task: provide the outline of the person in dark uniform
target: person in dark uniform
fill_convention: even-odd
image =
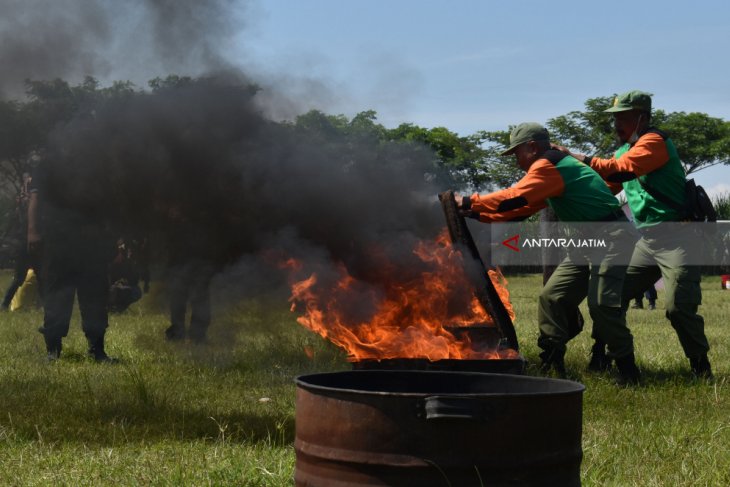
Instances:
[[[1,306],[2,310],[8,310],[13,299],[16,293],[25,280],[29,269],[33,269],[36,276],[37,282],[41,280],[37,259],[32,259],[28,251],[27,232],[28,234],[28,216],[29,188],[31,181],[31,177],[29,173],[24,173],[21,190],[16,202],[16,207],[12,227],[7,233],[13,236],[14,244],[14,271],[13,278],[4,296]]]
[[[181,341],[187,338],[193,343],[203,343],[207,341],[207,334],[211,321],[211,304],[210,287],[212,279],[218,269],[219,252],[213,229],[209,226],[209,219],[204,209],[196,209],[191,205],[182,206],[178,204],[166,204],[165,208],[166,222],[165,232],[167,241],[167,289],[169,301],[170,325],[165,331],[165,338],[170,341]],[[190,312],[189,326],[185,326],[188,308]]]
[[[658,295],[655,287],[652,283],[652,285],[642,293],[637,295],[635,299],[635,304],[631,306],[633,310],[634,309],[643,309],[643,299],[646,298],[648,302],[648,309],[652,310],[656,310],[656,302]]]
[[[61,357],[62,339],[68,334],[75,296],[78,296],[78,303],[81,316],[81,326],[89,344],[88,355],[98,362],[117,362],[105,352],[105,335],[108,324],[108,265],[113,256],[114,241],[106,227],[102,201],[103,189],[91,190],[88,195],[77,193],[70,181],[74,176],[84,177],[74,171],[67,171],[62,160],[42,160],[31,181],[28,217],[28,244],[30,255],[41,255],[41,274],[43,278],[44,323],[39,329],[44,338],[49,362]]]

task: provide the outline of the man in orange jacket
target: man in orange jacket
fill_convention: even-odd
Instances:
[[[526,175],[512,187],[485,195],[474,194],[457,201],[458,206],[483,222],[501,222],[521,219],[534,213],[549,205],[555,212],[559,220],[570,222],[604,222],[602,231],[608,238],[608,244],[605,248],[571,250],[546,283],[539,298],[538,321],[540,332],[538,344],[543,351],[540,355],[543,370],[555,369],[561,376],[565,374],[564,361],[571,320],[579,303],[587,297],[589,310],[595,324],[595,334],[608,345],[609,355],[616,360],[622,383],[637,383],[641,376],[634,359],[633,338],[625,322],[625,310],[621,310],[621,298],[625,269],[621,262],[628,262],[636,236],[630,229],[617,201],[606,184],[597,173],[573,157],[551,148],[548,131],[538,123],[522,123],[511,132],[509,146],[502,155],[514,154],[520,167],[526,171]]]
[[[691,250],[687,248],[688,236],[675,231],[670,232],[662,231],[664,222],[678,222],[687,219],[681,209],[685,203],[686,176],[673,141],[666,133],[651,127],[651,94],[635,90],[617,96],[612,106],[605,111],[614,114],[615,129],[622,145],[611,158],[600,158],[571,153],[564,147],[554,146],[562,151],[582,161],[598,172],[617,192],[623,189],[641,237],[635,248],[627,272],[623,298],[625,307],[634,296],[646,289],[661,277],[664,281],[666,314],[676,332],[693,374],[698,377],[709,378],[713,376],[708,356],[709,344],[704,332],[704,321],[697,308],[701,302],[700,267],[687,264]],[[683,232],[692,232],[691,227]]]

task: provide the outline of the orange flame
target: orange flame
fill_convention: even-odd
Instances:
[[[378,262],[378,269],[383,275],[378,276],[377,282],[359,280],[350,275],[343,264],[337,266],[337,279],[330,283],[320,279],[316,273],[292,284],[291,310],[302,314],[296,319],[299,323],[346,350],[350,360],[402,358],[451,359],[488,359],[515,358],[519,355],[512,349],[500,349],[495,345],[488,349],[478,346],[468,335],[464,337],[450,331],[455,327],[460,329],[494,327],[493,321],[474,294],[473,290],[464,273],[460,253],[454,250],[445,231],[435,242],[419,242],[413,252],[425,265],[423,271],[407,280],[398,274],[396,262]],[[489,275],[510,315],[514,319],[505,280],[499,271],[489,271]],[[290,258],[284,267],[300,271],[304,265]]]

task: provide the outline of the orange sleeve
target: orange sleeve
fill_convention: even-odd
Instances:
[[[606,159],[592,157],[590,167],[597,171],[604,179],[610,182],[620,182],[630,180],[649,173],[661,167],[669,161],[669,155],[666,144],[662,136],[656,133],[650,132],[641,137],[636,144],[618,158],[613,157]]]
[[[545,159],[539,159],[533,163],[525,176],[512,187],[485,195],[475,194],[471,196],[471,210],[479,214],[479,220],[484,222],[516,220],[533,214],[547,206],[546,199],[562,195],[565,185],[562,177],[552,162]]]

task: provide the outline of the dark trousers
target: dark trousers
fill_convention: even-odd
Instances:
[[[171,325],[167,332],[169,338],[183,338],[186,333],[186,316],[189,303],[191,311],[189,334],[192,339],[204,339],[211,320],[210,284],[214,273],[214,265],[206,260],[195,259],[188,262],[171,264],[168,269],[168,286],[170,309],[170,317]]]
[[[108,323],[107,301],[109,288],[105,250],[102,243],[95,247],[92,242],[83,242],[64,240],[57,242],[50,240],[44,243],[42,273],[43,277],[44,321],[41,330],[47,341],[59,340],[68,334],[75,296],[77,294],[83,332],[90,342],[103,339]]]

